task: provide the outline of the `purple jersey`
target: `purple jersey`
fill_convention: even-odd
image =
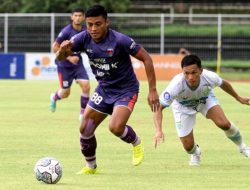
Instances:
[[[73,45],[72,50],[77,52],[81,51],[85,51],[89,58],[89,62],[93,73],[98,81],[101,88],[106,92],[113,94],[117,94],[124,93],[128,91],[138,92],[139,88],[139,83],[134,72],[131,61],[130,55],[136,55],[139,50],[141,46],[135,43],[134,40],[127,36],[111,29],[109,29],[106,37],[101,42],[97,43],[93,41],[88,31],[84,31],[78,34],[72,38]]]
[[[70,40],[72,36],[73,36],[86,29],[86,27],[84,26],[82,26],[82,30],[80,31],[75,30],[72,25],[73,24],[69,24],[63,28],[59,34],[55,41],[60,44],[64,41],[66,40]],[[56,59],[55,63],[60,66],[65,67],[74,67],[77,66],[71,63],[67,60],[63,61],[57,61]],[[80,54],[81,53],[75,53],[79,58],[78,64],[82,64],[82,58]]]

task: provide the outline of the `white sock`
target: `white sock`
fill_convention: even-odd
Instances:
[[[86,166],[89,168],[95,169],[97,165],[96,164],[96,159],[91,161],[86,161]]]
[[[232,123],[231,124],[230,129],[225,131],[226,136],[235,144],[240,148],[242,148],[244,144],[243,145],[242,137],[238,128]]]
[[[135,141],[133,142],[132,143],[133,146],[136,146],[140,144],[141,143],[141,139],[137,136]]]
[[[202,153],[201,152],[197,144],[194,144],[194,147],[189,151],[186,152],[189,154],[194,154],[198,155]]]

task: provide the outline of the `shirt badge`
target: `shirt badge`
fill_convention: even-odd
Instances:
[[[165,92],[164,95],[163,95],[165,100],[168,101],[170,98],[170,93],[169,92]]]
[[[109,57],[112,57],[113,55],[114,50],[112,48],[108,48],[110,49],[107,49],[107,53]]]

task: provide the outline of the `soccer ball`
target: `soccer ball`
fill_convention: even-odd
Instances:
[[[37,161],[37,162],[35,165],[34,170],[36,178],[39,181],[43,181],[44,183],[51,184],[55,184],[61,179],[62,175],[62,167],[60,163],[57,159],[50,157],[44,157]]]

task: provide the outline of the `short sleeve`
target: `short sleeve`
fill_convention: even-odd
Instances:
[[[212,87],[213,88],[217,86],[221,86],[223,82],[223,79],[214,72],[210,71],[204,69],[203,72],[204,75],[206,79]]]
[[[136,43],[133,39],[125,35],[123,35],[121,34],[119,38],[119,42],[120,46],[122,46],[125,50],[127,52],[131,55],[133,56],[137,54],[141,47],[140,45]]]
[[[84,51],[84,43],[86,36],[86,31],[83,31],[77,34],[72,37],[71,37],[70,41],[72,42],[72,50],[73,52],[77,52]]]
[[[55,41],[60,44],[64,41],[67,40],[69,40],[69,35],[66,29],[63,29],[58,35]]]

